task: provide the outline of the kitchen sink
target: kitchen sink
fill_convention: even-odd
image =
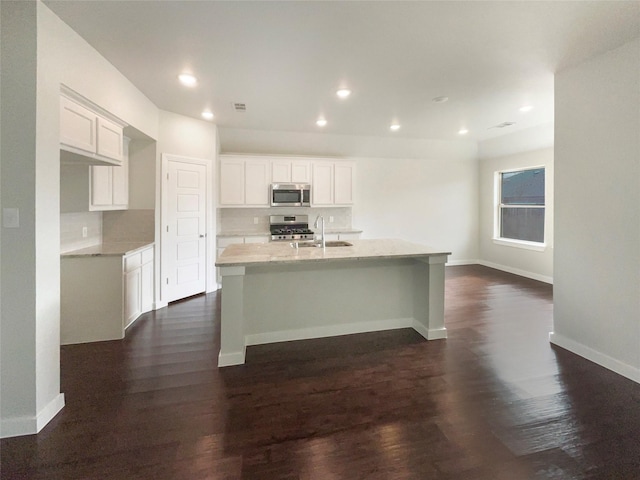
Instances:
[[[309,242],[291,242],[290,245],[293,248],[319,247],[321,247],[321,245],[317,243]],[[325,244],[326,247],[342,247],[353,246],[353,244],[349,242],[345,241],[326,241]]]

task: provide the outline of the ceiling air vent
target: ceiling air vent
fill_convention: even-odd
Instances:
[[[494,128],[503,128],[515,125],[516,122],[503,122],[499,124],[488,128]]]
[[[236,112],[242,112],[242,113],[246,112],[246,105],[245,103],[241,103],[233,102],[233,107]]]

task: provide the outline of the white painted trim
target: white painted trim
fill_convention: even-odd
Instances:
[[[550,332],[549,337],[550,343],[554,344],[586,359],[625,377],[635,382],[640,383],[640,368],[629,365],[609,356],[554,332]]]
[[[6,438],[19,436],[36,434],[56,416],[65,405],[64,394],[60,393],[35,416],[26,416],[15,418],[3,418],[0,422],[0,438]]]
[[[246,351],[246,347],[244,347],[242,351],[238,352],[228,353],[225,354],[219,353],[218,360],[218,367],[224,367],[237,365],[241,365],[245,363]]]
[[[445,266],[455,266],[470,265],[474,265],[479,263],[479,260],[475,259],[476,260],[466,260],[462,259],[464,260],[452,260],[446,262]]]
[[[527,241],[517,240],[502,238],[493,238],[492,240],[494,244],[504,246],[542,252],[546,251],[547,243],[531,242]]]
[[[549,284],[553,284],[553,277],[542,275],[532,272],[525,271],[523,270],[508,266],[497,264],[483,260],[479,260],[478,264],[492,268],[510,273],[540,281]]]
[[[292,330],[287,330],[263,333],[251,334],[245,336],[245,345],[257,345],[280,342],[337,336],[344,335],[396,329],[413,327],[416,322],[413,318],[400,318],[394,319],[352,323],[348,324],[323,326]]]

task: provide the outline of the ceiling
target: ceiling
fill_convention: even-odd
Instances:
[[[466,139],[483,140],[553,121],[553,73],[640,37],[640,1],[426,1],[422,2],[208,1],[65,1],[44,0],[46,5],[106,58],[161,109],[197,118],[204,109],[211,109],[220,128],[232,128],[432,139],[460,139],[459,129],[469,129]],[[200,83],[193,90],[180,85],[176,76],[186,70],[196,75]],[[343,86],[353,90],[350,97],[341,101],[334,93]],[[247,105],[244,114],[234,111],[234,101]],[[314,122],[321,116],[329,122],[322,129]],[[432,102],[433,97],[449,96],[445,103]],[[388,126],[396,121],[402,127],[393,133]],[[524,105],[534,106],[527,114],[518,110]],[[516,122],[511,127],[497,128],[502,122]]]

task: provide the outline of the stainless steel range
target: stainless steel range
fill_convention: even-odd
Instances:
[[[314,232],[308,228],[308,215],[273,215],[269,216],[270,222],[271,241],[314,240]]]

